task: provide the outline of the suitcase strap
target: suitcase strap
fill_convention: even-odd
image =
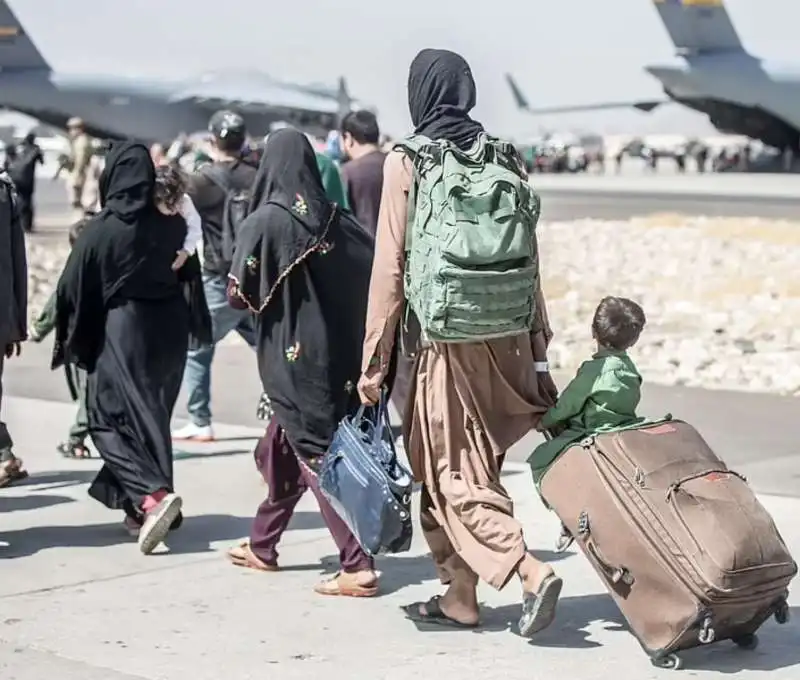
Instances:
[[[579,538],[583,543],[586,549],[607,577],[611,584],[616,585],[622,583],[629,587],[633,585],[635,579],[629,569],[623,565],[616,566],[612,564],[605,558],[593,539],[591,531],[591,526],[588,513],[584,511],[580,513],[578,524],[578,530]]]

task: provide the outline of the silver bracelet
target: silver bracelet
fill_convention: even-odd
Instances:
[[[534,368],[537,373],[549,373],[549,363],[546,361],[538,362],[534,362]]]

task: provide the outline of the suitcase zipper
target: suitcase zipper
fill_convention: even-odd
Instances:
[[[656,529],[661,539],[665,538],[674,545],[678,552],[682,554],[686,564],[691,569],[681,568],[673,565],[668,556],[663,555],[666,545],[659,544],[635,519],[632,523],[651,548],[685,586],[699,599],[710,604],[732,602],[746,604],[751,601],[758,602],[763,599],[764,590],[751,597],[738,597],[736,591],[721,591],[706,579],[695,560],[684,554],[675,538],[669,533],[661,520],[641,494],[634,491],[634,496],[630,492],[625,494],[627,501],[635,503],[641,510],[645,510],[652,528]],[[606,477],[597,462],[598,456],[623,479],[630,484],[633,491],[638,485],[625,474],[597,447],[586,446],[586,450],[594,452],[593,458],[595,466],[602,478]],[[682,517],[677,517],[696,545],[696,540],[686,527]],[[709,590],[715,591],[718,595],[709,594]],[[781,583],[783,579],[777,578],[775,583]],[[752,590],[743,586],[742,591]],[[611,491],[615,487],[607,484]],[[621,503],[625,504],[625,499],[620,498]],[[630,463],[628,456],[623,457]],[[674,514],[674,506],[670,504]],[[682,483],[689,480],[681,480]]]
[[[704,553],[703,549],[696,537],[687,524],[675,501],[675,495],[685,483],[701,478],[709,474],[731,475],[747,482],[744,476],[732,470],[725,470],[718,469],[690,475],[672,484],[667,490],[665,499],[673,514],[699,553]],[[706,579],[696,563],[686,556],[691,561],[703,583],[716,592],[718,597],[705,596],[711,601],[724,601],[735,597],[738,601],[746,601],[747,598],[737,598],[736,593],[753,590],[752,586],[742,586],[738,588],[723,590],[717,587]],[[771,567],[779,566],[779,564],[763,565],[754,570]],[[735,575],[740,572],[724,570],[725,574]],[[779,583],[784,579],[776,577],[775,582]],[[770,581],[761,585],[769,587]],[[755,596],[759,599],[764,596]]]

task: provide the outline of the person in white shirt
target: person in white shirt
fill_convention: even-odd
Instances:
[[[171,268],[176,271],[184,265],[187,259],[195,253],[203,237],[201,218],[190,197],[185,191],[185,181],[180,170],[171,165],[161,165],[156,168],[155,198],[157,207],[163,214],[180,214],[187,223],[187,232],[183,248],[176,253],[176,257]]]

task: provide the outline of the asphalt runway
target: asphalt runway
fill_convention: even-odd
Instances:
[[[542,200],[542,220],[561,221],[590,218],[610,220],[621,220],[660,213],[729,217],[761,217],[775,219],[800,219],[800,193],[797,198],[714,196],[700,196],[693,194],[679,194],[627,192],[621,187],[618,192],[586,192],[569,188],[555,189],[550,187],[537,190]]]
[[[591,218],[618,220],[658,213],[742,217],[764,217],[778,219],[796,219],[800,217],[800,186],[796,198],[777,196],[741,196],[718,194],[701,195],[687,192],[672,192],[672,177],[647,178],[651,180],[663,179],[662,190],[633,190],[625,177],[619,177],[619,186],[612,191],[576,189],[570,182],[573,178],[565,176],[563,185],[559,184],[558,177],[548,176],[544,186],[536,186],[541,176],[533,176],[532,181],[542,199],[542,220],[557,221]],[[67,219],[67,193],[63,182],[41,179],[38,186],[36,201],[39,215],[43,221],[42,234],[63,230],[58,221]]]
[[[740,472],[746,475],[761,492],[800,497],[800,423],[797,398],[650,385],[645,381],[643,411],[646,415],[660,416],[668,412],[694,423],[718,451]],[[546,220],[564,220],[591,217],[618,219],[661,212],[674,212],[705,215],[745,215],[796,218],[800,213],[800,200],[768,198],[718,199],[693,196],[626,194],[585,193],[562,191],[542,191],[543,215]],[[213,370],[212,405],[215,419],[219,422],[248,426],[259,425],[254,415],[260,389],[254,354],[243,345],[225,343],[218,347]],[[4,393],[14,396],[61,401],[69,400],[63,373],[49,371],[49,364],[52,341],[49,337],[42,345],[27,344],[22,355],[7,362],[4,383]],[[66,238],[66,192],[61,184],[42,182],[38,194],[38,213],[42,224],[41,231],[32,235],[31,239]],[[540,438],[533,433],[508,453],[510,460],[523,461]],[[176,418],[185,418],[186,397],[182,394],[176,409]],[[52,432],[54,447],[64,433]],[[562,385],[570,376],[555,376]]]

